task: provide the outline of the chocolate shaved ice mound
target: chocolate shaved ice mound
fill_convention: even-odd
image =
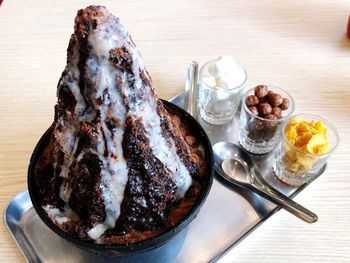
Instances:
[[[74,33],[71,37],[67,53],[67,64],[58,83],[57,92],[58,101],[55,107],[55,117],[52,126],[53,132],[49,144],[41,154],[35,168],[35,179],[43,207],[52,221],[66,232],[81,239],[106,244],[120,244],[137,242],[158,234],[176,223],[188,212],[199,196],[207,169],[199,143],[186,125],[174,114],[167,110],[157,97],[150,76],[138,51],[128,32],[119,19],[110,14],[104,6],[91,6],[78,11],[75,21]]]

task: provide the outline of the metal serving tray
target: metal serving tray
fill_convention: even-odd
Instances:
[[[214,262],[219,260],[222,256],[280,208],[268,201],[248,191],[235,186],[229,185],[216,175],[209,195],[195,220],[182,232],[163,246],[150,251],[135,255],[127,256],[100,256],[78,249],[51,231],[40,219],[33,208],[27,191],[21,192],[11,199],[4,213],[4,221],[9,231],[28,262],[82,262],[86,263],[115,262]],[[307,185],[297,188],[288,186],[277,179],[274,175],[272,169],[273,153],[266,155],[251,155],[261,170],[263,177],[274,187],[286,195],[292,197],[304,189]],[[212,144],[225,140],[237,143],[238,139],[239,111],[233,121],[227,125],[213,126],[199,120],[203,127],[207,132]],[[169,101],[183,107],[184,103],[184,91]],[[325,166],[319,173],[319,175],[324,172]]]

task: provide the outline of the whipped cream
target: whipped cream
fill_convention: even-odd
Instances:
[[[246,78],[246,74],[242,67],[230,56],[222,55],[208,65],[208,70],[202,78],[202,81],[209,86],[219,88],[228,89],[232,89],[237,88],[243,84]]]

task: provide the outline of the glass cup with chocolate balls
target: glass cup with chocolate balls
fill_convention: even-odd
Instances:
[[[271,152],[275,147],[281,138],[280,127],[285,120],[294,113],[294,102],[290,94],[286,91],[276,86],[259,85],[249,90],[243,95],[242,102],[242,107],[240,121],[239,141],[242,147],[249,152],[256,154],[265,154]]]

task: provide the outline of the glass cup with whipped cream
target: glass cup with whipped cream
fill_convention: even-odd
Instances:
[[[218,58],[208,62],[201,67],[199,74],[199,83],[198,100],[200,116],[205,121],[214,125],[218,125],[227,123],[232,120],[241,100],[242,88],[247,78],[246,72],[241,65],[239,65],[231,56],[221,56]]]

